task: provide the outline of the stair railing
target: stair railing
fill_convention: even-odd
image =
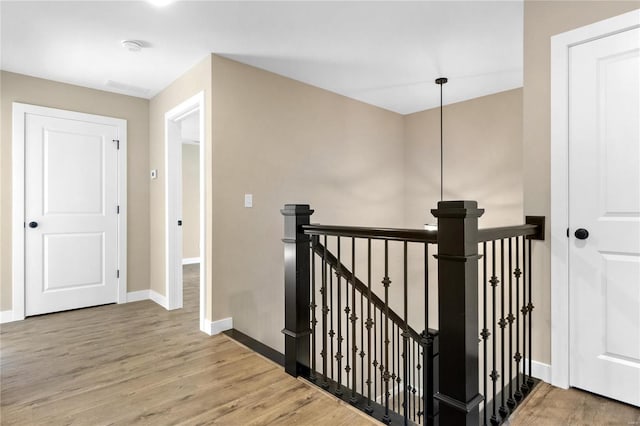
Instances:
[[[310,225],[312,211],[308,205],[286,205],[282,212],[285,217],[285,368],[290,375],[304,377],[386,423],[409,424],[477,425],[502,423],[534,384],[531,372],[531,239],[543,239],[544,218],[528,217],[526,225],[478,230],[477,222],[483,212],[474,201],[440,202],[432,212],[438,219],[438,231]],[[430,285],[431,253],[437,260],[437,296],[438,330],[429,327]],[[372,260],[372,245],[384,255],[379,267]],[[424,331],[418,334],[409,324],[418,317]],[[408,312],[410,306],[415,311],[415,297],[424,299],[419,312]],[[392,286],[391,273],[392,265],[400,277]],[[422,273],[409,268],[420,258]],[[392,244],[401,251],[398,256],[389,253]],[[499,296],[495,290],[501,282]],[[492,393],[486,389],[491,381]],[[479,308],[481,292],[483,305]],[[414,284],[420,276],[420,285]]]

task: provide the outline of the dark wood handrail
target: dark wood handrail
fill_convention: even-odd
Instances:
[[[432,231],[417,229],[383,228],[362,227],[348,226],[340,226],[312,224],[302,226],[305,234],[310,235],[318,235],[341,236],[360,238],[365,238],[400,241],[430,243],[436,244],[437,239],[437,231]]]
[[[343,278],[353,283],[358,291],[368,298],[368,286],[357,278],[353,280],[353,276],[350,270],[344,265],[338,262],[337,258],[329,251],[327,249],[325,261],[337,272],[339,269]],[[403,329],[405,321],[389,307],[389,319]],[[315,253],[322,257],[325,255],[325,248],[320,242],[315,239],[312,239],[312,247]],[[375,307],[385,312],[385,302],[372,292],[371,295],[371,301]],[[421,336],[410,326],[407,327],[412,338],[418,342],[420,342]],[[428,330],[433,333],[438,333],[434,330]]]
[[[521,225],[478,229],[478,242],[484,242],[509,238],[523,236],[533,236],[537,234],[539,225],[531,224],[525,224]]]

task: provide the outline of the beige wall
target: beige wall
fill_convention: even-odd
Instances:
[[[640,1],[532,1],[526,0],[524,10],[524,80],[523,103],[523,158],[524,210],[526,215],[543,215],[549,217],[550,211],[550,40],[551,36],[639,8]],[[550,255],[549,226],[546,226],[547,232],[545,244],[537,244],[534,260],[534,292],[533,297],[536,307],[534,314],[534,359],[546,363],[550,363]]]
[[[205,144],[205,165],[207,172],[205,179],[205,197],[206,225],[208,230],[212,229],[211,200],[212,171],[211,155],[212,151],[211,144],[211,55],[207,57],[178,79],[150,101],[150,112],[149,117],[150,131],[149,146],[150,154],[147,169],[158,169],[158,178],[151,181],[150,190],[150,275],[151,289],[164,296],[166,286],[165,271],[165,180],[166,176],[165,161],[165,149],[164,114],[170,110],[191,97],[203,91],[205,95],[205,140],[200,142]],[[208,261],[206,273],[207,294],[211,295],[211,262]],[[211,231],[207,233],[205,248],[211,259]],[[206,306],[206,317],[211,319],[211,299],[209,296]]]
[[[193,144],[183,144],[182,149],[182,197],[183,245],[182,258],[196,258],[200,256],[199,249],[200,238],[199,231],[199,222],[200,218],[199,211],[200,202],[199,179],[200,168],[199,157],[199,145]]]
[[[0,120],[1,124],[0,139],[0,194],[2,202],[0,210],[0,310],[11,310],[11,304],[11,169],[12,102],[17,102],[126,119],[128,128],[127,134],[128,146],[128,195],[127,199],[128,209],[128,248],[128,291],[135,291],[149,288],[149,190],[147,170],[148,159],[149,111],[149,104],[147,100],[50,81],[2,71],[1,76],[1,103]]]
[[[445,106],[443,111],[444,133],[444,199],[476,200],[485,213],[480,220],[481,227],[500,226],[522,223],[522,89],[516,89]],[[436,207],[440,196],[440,110],[437,108],[405,116],[405,161],[404,166],[405,188],[405,226],[419,229],[425,222],[436,223],[429,210]]]
[[[233,316],[235,328],[278,350],[283,350],[282,328],[284,323],[283,260],[283,219],[279,211],[285,203],[309,203],[317,212],[311,217],[314,222],[371,226],[402,226],[402,205],[403,121],[400,115],[368,105],[264,71],[219,57],[213,56],[213,115],[214,249],[212,254],[214,276],[213,319]],[[244,193],[253,193],[254,208],[243,208]]]

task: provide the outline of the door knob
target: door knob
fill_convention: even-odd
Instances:
[[[574,234],[577,239],[584,240],[588,238],[589,237],[589,233],[586,229],[582,228],[580,228],[576,230]]]
[[[32,222],[28,222],[30,223],[28,224],[30,228],[36,228],[38,225],[38,223],[34,221],[30,221]]]

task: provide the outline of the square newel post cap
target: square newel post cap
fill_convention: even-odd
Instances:
[[[285,216],[310,216],[315,210],[311,209],[309,204],[285,204],[284,208],[281,210],[281,214]]]
[[[430,210],[434,217],[439,218],[478,218],[483,215],[485,209],[478,209],[476,201],[471,201],[461,200],[459,201],[442,201],[438,202],[438,208]]]

